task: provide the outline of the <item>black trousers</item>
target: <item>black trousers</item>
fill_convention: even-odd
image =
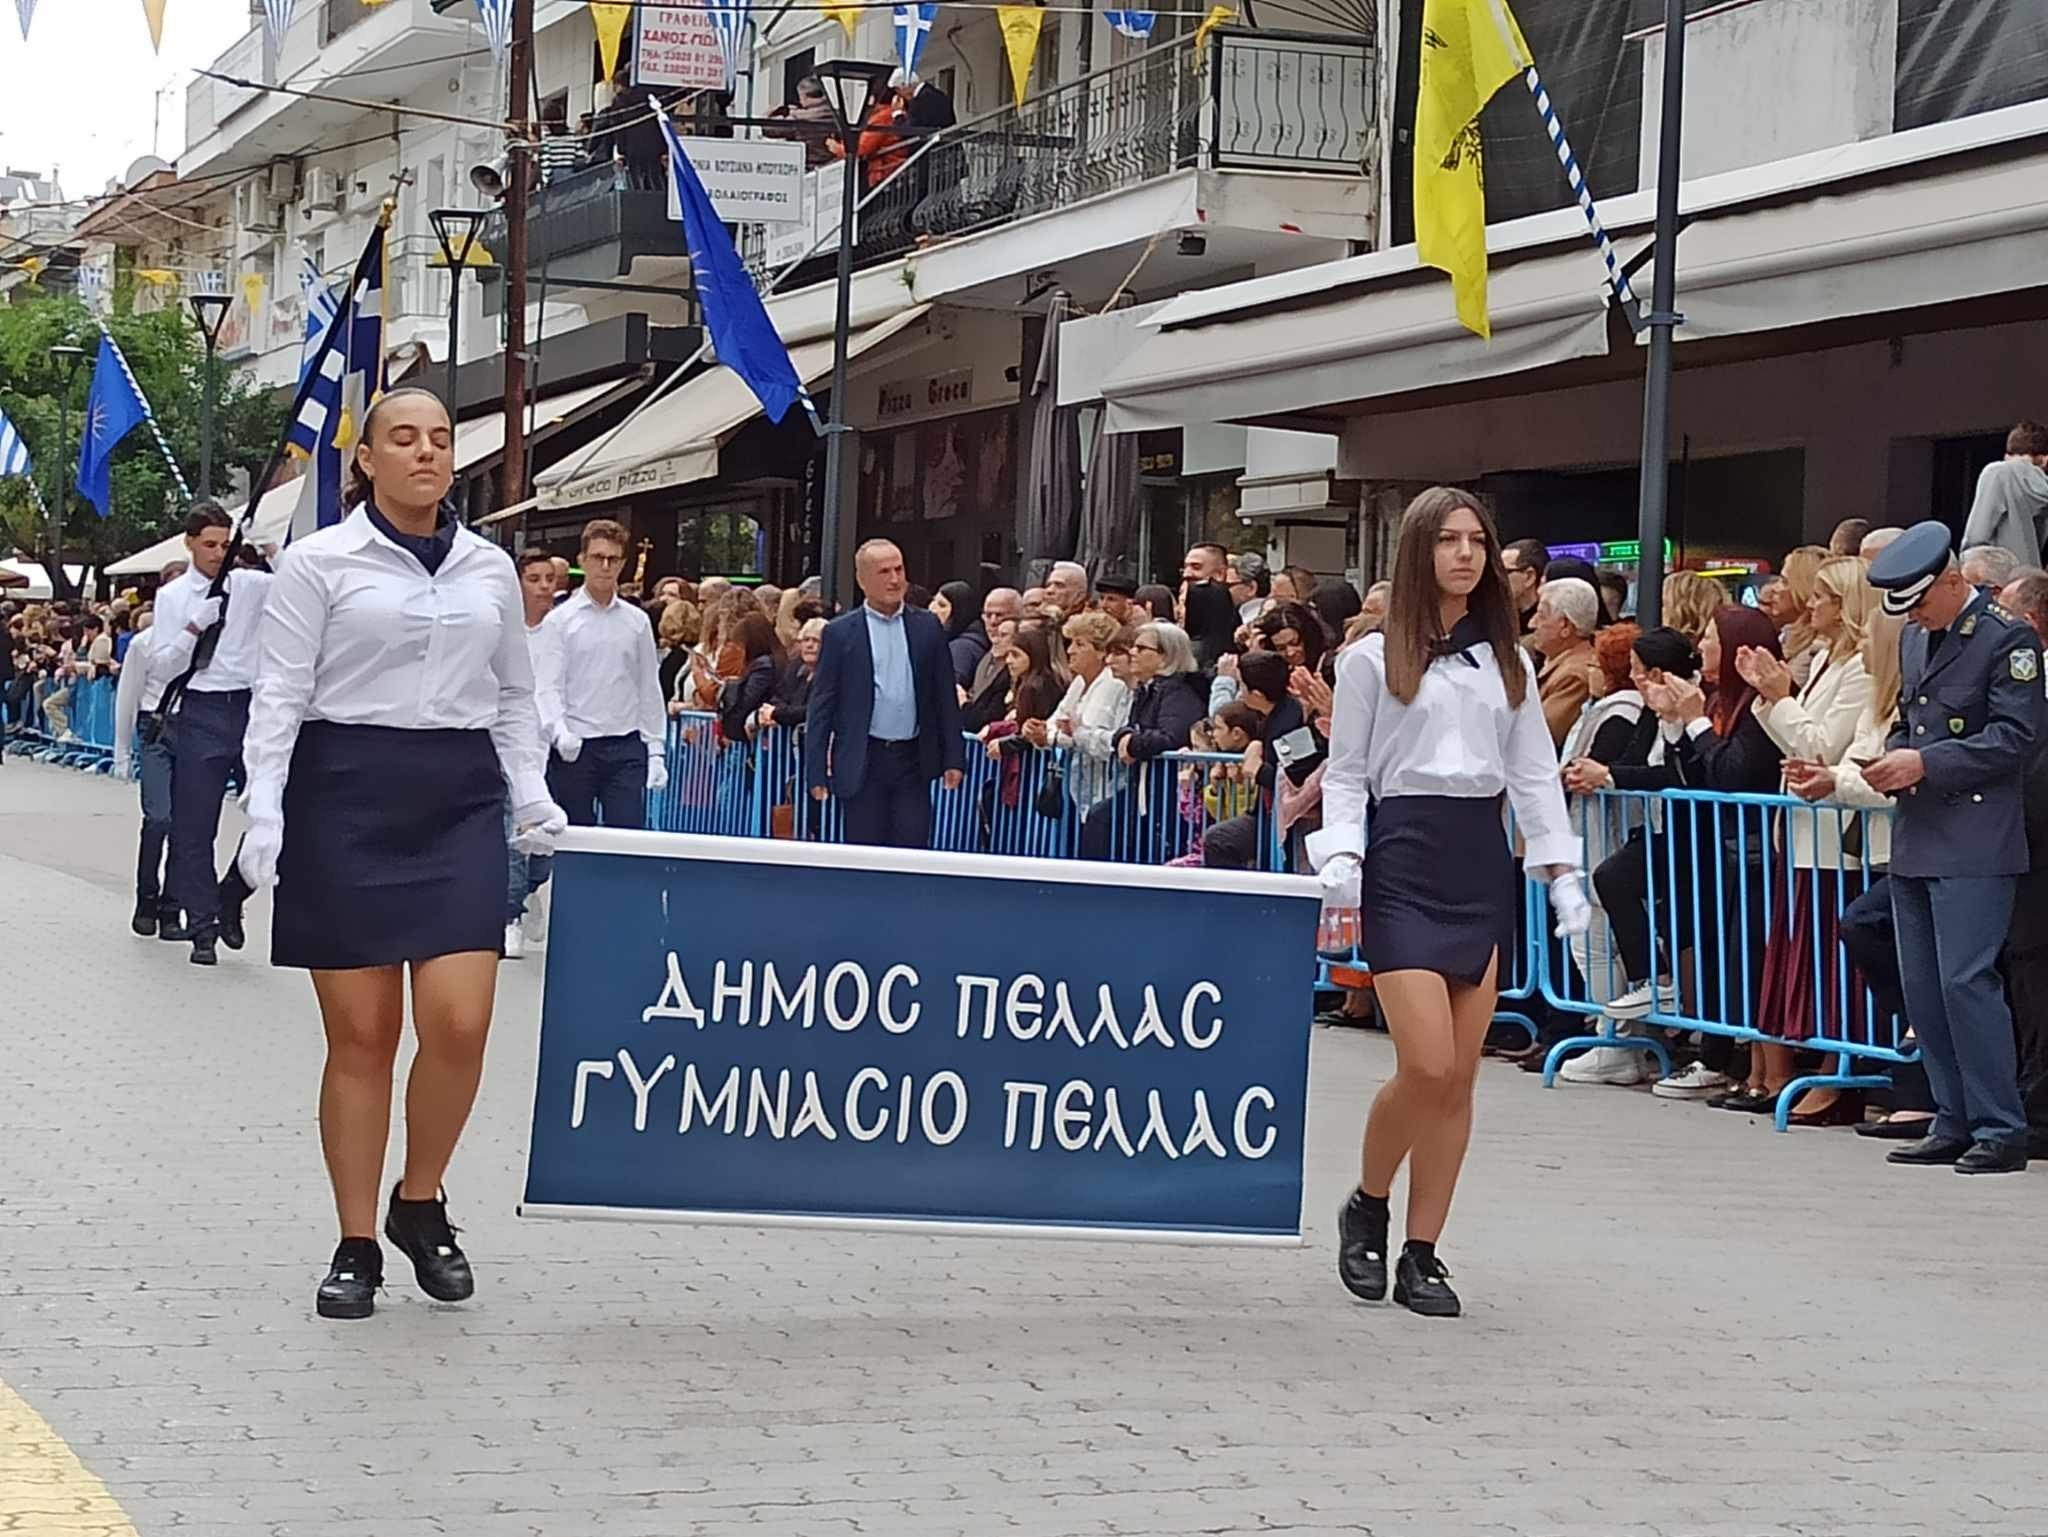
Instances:
[[[1838,935],[1848,957],[1870,987],[1878,1016],[1889,1014],[1905,1019],[1905,1011],[1888,877],[1880,875],[1845,908],[1838,922]],[[1934,1111],[1934,1100],[1924,1070],[1917,1062],[1892,1064],[1887,1068],[1891,1082],[1889,1109],[1896,1111]]]
[[[922,772],[918,743],[915,739],[898,742],[869,738],[866,773],[857,792],[841,799],[845,841],[850,844],[924,850],[930,848],[932,824],[931,785]]]
[[[223,800],[230,781],[240,781],[242,743],[248,720],[250,692],[205,692],[188,689],[183,695],[173,726],[172,816],[170,838],[170,898],[185,911],[187,925],[196,933],[217,931],[221,898],[214,851]]]
[[[2031,1137],[2040,1145],[2048,1142],[2048,946],[2015,950],[2009,946],[2001,959],[2013,1016],[2018,1053],[2019,1085]]]
[[[647,745],[637,733],[585,740],[573,764],[551,752],[546,776],[551,794],[565,812],[571,825],[639,829],[646,826]]]

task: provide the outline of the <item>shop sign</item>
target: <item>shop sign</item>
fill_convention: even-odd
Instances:
[[[891,381],[878,386],[875,417],[878,424],[934,415],[943,415],[971,408],[974,402],[973,369],[968,367],[918,379]]]

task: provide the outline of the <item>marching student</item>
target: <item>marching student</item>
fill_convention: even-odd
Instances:
[[[365,415],[340,523],[296,541],[286,552],[262,622],[260,672],[247,740],[249,825],[238,861],[252,889],[274,885],[272,964],[310,969],[327,1041],[319,1120],[342,1236],[316,1301],[323,1318],[369,1317],[384,1270],[376,1223],[408,966],[418,1049],[405,1093],[406,1153],[382,1231],[412,1261],[420,1287],[441,1302],[470,1297],[474,1278],[447,1219],[442,1181],[477,1091],[492,1013],[505,899],[508,800],[512,834],[530,853],[550,852],[567,819],[547,795],[518,581],[508,556],[460,524],[446,498],[453,476],[451,421],[436,395],[414,387],[387,392]]]
[[[1532,666],[1519,643],[1520,621],[1490,516],[1465,492],[1440,487],[1424,491],[1408,507],[1401,528],[1386,626],[1345,651],[1338,665],[1329,753],[1323,784],[1324,827],[1307,841],[1332,908],[1360,908],[1361,947],[1396,1050],[1396,1070],[1375,1098],[1364,1133],[1361,1182],[1340,1213],[1338,1269],[1345,1287],[1367,1301],[1386,1297],[1390,1189],[1403,1162],[1409,1163],[1406,1241],[1395,1269],[1394,1299],[1420,1315],[1457,1316],[1461,1306],[1436,1251],[1470,1135],[1474,1076],[1495,1006],[1501,960],[1513,944],[1520,891],[1502,817],[1503,801],[1514,813],[1529,875],[1550,883],[1560,934],[1585,932],[1590,913],[1580,876],[1580,838],[1570,824]]]
[[[508,875],[504,955],[509,961],[522,958],[529,943],[539,944],[544,936],[544,907],[528,907],[529,900],[548,881],[551,870],[551,856],[527,854],[515,845],[508,848]],[[518,558],[517,566],[529,656],[536,680],[547,671],[543,659],[552,640],[543,623],[554,608],[556,578],[552,559],[542,550],[529,549]],[[544,759],[551,741],[543,727],[537,739]]]
[[[224,600],[210,595],[231,543],[231,519],[216,501],[195,502],[184,528],[191,569],[158,592],[149,659],[152,681],[166,687],[191,670],[165,729],[172,753],[169,902],[182,909],[192,945],[190,962],[208,967],[217,964],[217,942],[239,951],[244,942],[241,907],[246,893],[232,870],[225,882],[216,873],[215,852],[222,802],[230,781],[242,777],[243,746],[256,670],[259,623],[274,576],[238,565],[227,577]],[[217,619],[222,624],[213,654],[194,669],[200,639]]]
[[[155,635],[153,611],[145,609],[124,657],[116,690],[114,772],[123,779],[133,773],[138,781],[142,815],[136,874],[136,903],[130,926],[137,936],[190,939],[179,919],[175,901],[165,895],[164,868],[171,826],[171,751],[156,715],[167,680],[152,669],[148,659]]]
[[[665,739],[667,716],[659,683],[659,663],[652,629],[637,604],[619,599],[619,584],[629,539],[625,528],[612,520],[598,519],[584,526],[580,555],[585,585],[546,617],[537,695],[540,724],[553,748],[546,775],[555,800],[564,807],[573,825],[644,828],[647,792],[666,788]]]

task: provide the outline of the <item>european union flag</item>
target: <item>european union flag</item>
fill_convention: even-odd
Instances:
[[[311,460],[315,487],[312,526],[325,527],[341,520],[341,478],[369,407],[386,388],[384,302],[385,230],[375,228],[315,355],[303,374],[287,445]],[[293,535],[311,531],[294,520]]]
[[[668,149],[671,176],[685,226],[694,283],[719,362],[739,376],[758,398],[768,419],[779,423],[792,405],[801,402],[809,412],[812,408],[806,391],[723,222],[719,218],[665,111],[654,105]]]
[[[129,431],[150,418],[150,409],[118,348],[109,336],[103,335],[95,366],[85,414],[76,488],[103,518],[109,515],[111,496],[111,458],[114,450]]]

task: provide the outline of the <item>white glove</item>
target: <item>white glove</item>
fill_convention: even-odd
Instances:
[[[1361,861],[1357,854],[1341,853],[1330,858],[1318,873],[1322,892],[1322,906],[1325,911],[1357,910],[1362,904],[1360,873]]]
[[[1579,872],[1568,870],[1553,877],[1549,885],[1550,899],[1556,919],[1554,934],[1561,939],[1584,935],[1591,926],[1591,909]]]
[[[524,854],[542,856],[552,855],[568,825],[566,813],[552,801],[541,800],[525,804],[513,813],[511,847]]]
[[[188,622],[189,629],[196,635],[202,634],[220,619],[224,601],[214,596],[203,600]]]
[[[670,783],[664,754],[654,753],[649,756],[647,763],[646,788],[650,791],[658,792],[665,789]]]
[[[245,883],[255,892],[274,887],[277,881],[283,834],[282,821],[272,818],[254,818],[248,822],[237,856],[237,867]]]
[[[554,739],[554,751],[564,763],[573,763],[577,759],[583,744],[581,739],[562,729],[557,729]]]

